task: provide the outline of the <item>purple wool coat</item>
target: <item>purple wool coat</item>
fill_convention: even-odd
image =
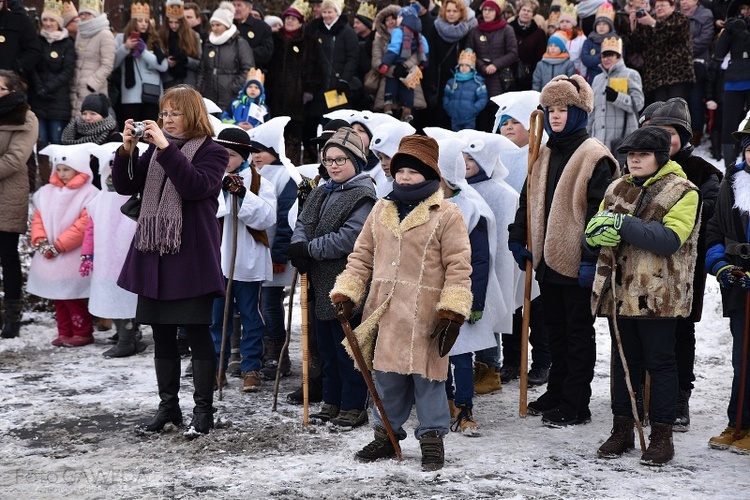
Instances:
[[[191,164],[173,143],[164,149],[157,160],[182,197],[183,226],[181,247],[179,253],[160,256],[158,252],[144,252],[137,250],[132,242],[117,283],[125,290],[156,300],[171,300],[192,298],[214,293],[218,296],[224,294],[225,284],[220,265],[220,229],[216,215],[218,207],[218,197],[228,158],[226,150],[208,138],[197,151]],[[134,162],[133,181],[128,177],[128,158],[116,153],[112,171],[113,184],[118,194],[131,195],[140,191],[145,184],[148,166],[155,149],[153,145]]]

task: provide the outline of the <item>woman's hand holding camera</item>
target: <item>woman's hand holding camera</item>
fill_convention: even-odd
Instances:
[[[129,118],[125,123],[125,127],[123,133],[123,147],[127,153],[132,154],[139,139],[142,138],[146,143],[153,144],[159,149],[165,149],[169,144],[157,122],[152,120],[145,120],[141,122],[136,122]]]

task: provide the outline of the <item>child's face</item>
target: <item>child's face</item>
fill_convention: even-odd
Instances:
[[[363,143],[365,154],[369,154],[370,143],[371,139],[365,127],[358,123],[356,123],[351,126],[357,133],[360,137]]]
[[[393,30],[397,25],[397,22],[396,17],[392,16],[388,16],[385,20],[385,24],[386,28],[389,32]]]
[[[416,170],[408,167],[401,167],[396,173],[395,178],[395,182],[401,185],[412,185],[421,183],[425,181],[425,177],[420,173]]]
[[[345,152],[339,148],[335,147],[329,147],[326,152],[323,159],[333,160],[330,165],[323,164],[332,180],[339,183],[344,182],[352,178],[357,173],[351,160]],[[337,162],[341,162],[341,158],[345,159],[344,163],[340,166]]]
[[[501,135],[507,138],[519,147],[525,147],[529,142],[529,133],[520,122],[511,118],[506,120],[505,120],[501,126],[500,131]]]
[[[247,86],[246,90],[246,94],[251,98],[256,98],[261,95],[260,89],[257,84],[252,83]]]
[[[547,48],[547,53],[553,56],[554,56],[558,55],[562,53],[560,47],[555,44],[549,44]]]
[[[273,163],[276,159],[274,155],[266,151],[261,151],[256,153],[252,153],[252,159],[253,163],[258,170],[265,166]]]
[[[681,140],[679,135],[675,127],[666,125],[657,125],[661,128],[669,132],[671,137],[670,148],[670,157],[673,157],[681,148]]]
[[[548,32],[548,36],[550,36],[554,34],[558,29],[558,27],[554,25],[548,25],[548,29],[547,27]]]
[[[480,169],[478,165],[474,159],[467,153],[463,153],[464,161],[465,161],[466,169],[465,178],[467,179],[471,178],[475,176],[479,173]]]
[[[81,113],[82,120],[86,123],[95,123],[99,122],[103,120],[103,116],[95,112],[90,110],[86,110]]]
[[[553,132],[559,133],[563,131],[567,122],[568,114],[568,106],[550,106],[548,110],[550,126]]]
[[[600,22],[596,24],[595,29],[597,34],[607,34],[611,32],[611,28],[609,24],[605,22]]]
[[[378,152],[377,155],[380,161],[380,165],[387,178],[391,178],[390,167],[391,157],[382,153]]]
[[[398,16],[396,19],[396,26],[401,26],[403,19],[403,17],[402,16]]]
[[[470,65],[465,63],[463,64],[459,64],[459,72],[462,73],[469,73],[472,69]]]
[[[630,172],[635,178],[647,178],[654,174],[659,168],[656,158],[653,152],[644,152],[635,151],[627,153],[627,165]]]
[[[497,15],[497,13],[494,8],[489,7],[485,7],[487,8],[482,8],[482,16],[484,21],[486,22],[490,22],[494,21]]]
[[[236,171],[242,164],[245,160],[240,154],[233,150],[225,147],[225,148],[229,155],[228,163],[225,172],[230,173]]]
[[[77,173],[75,170],[66,165],[62,164],[58,164],[55,168],[58,178],[64,183],[62,184],[67,184]]]
[[[137,30],[141,33],[146,33],[148,30],[150,24],[148,19],[138,18],[136,21],[136,26]]]
[[[563,19],[559,21],[559,29],[563,31],[568,31],[572,30],[573,26],[573,24],[570,20],[566,19]]]

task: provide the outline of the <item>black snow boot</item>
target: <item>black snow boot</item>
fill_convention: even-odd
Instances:
[[[214,386],[216,374],[215,360],[210,360],[192,359],[193,369],[194,397],[195,407],[193,411],[193,416],[188,428],[183,435],[189,438],[193,438],[203,435],[207,435],[214,426],[213,414],[214,410],[212,405],[213,401]]]
[[[690,426],[689,403],[689,399],[691,395],[691,390],[687,390],[679,389],[678,392],[676,408],[676,419],[673,426],[673,432],[685,432],[689,431]]]
[[[395,450],[389,438],[385,429],[377,425],[374,429],[374,440],[367,444],[362,450],[358,451],[355,455],[357,459],[363,462],[370,462],[385,458],[392,458],[396,456]]]
[[[277,342],[269,340],[264,341],[265,349],[263,360],[263,365],[261,371],[264,378],[270,380],[275,380],[280,357],[284,342]],[[288,349],[285,349],[283,355],[281,362],[281,376],[288,376],[291,372],[291,364],[288,352]]]
[[[147,348],[146,344],[136,339],[136,332],[134,328],[134,323],[132,319],[113,319],[115,325],[118,339],[116,345],[103,353],[104,357],[127,357],[142,352]]]
[[[672,432],[672,424],[653,422],[651,424],[652,433],[651,431],[650,443],[646,451],[641,458],[641,464],[652,466],[661,466],[669,462],[674,456],[674,448]]]
[[[613,427],[609,439],[603,443],[597,452],[598,458],[609,458],[607,459],[617,458],[627,451],[634,448],[634,421],[632,417],[619,416],[615,415],[613,418]]]
[[[6,339],[18,337],[20,332],[20,324],[23,307],[23,300],[19,299],[13,300],[5,300],[2,322],[3,326],[0,335],[1,337]]]
[[[179,399],[178,395],[180,386],[180,361],[178,357],[177,359],[155,359],[154,361],[160,400],[158,411],[151,421],[139,425],[136,430],[143,433],[148,432],[160,432],[167,423],[171,423],[176,426],[181,426],[183,421],[182,414],[179,405]]]
[[[424,471],[435,471],[443,468],[444,462],[444,452],[443,437],[439,435],[438,431],[430,431],[419,437],[420,446],[422,454],[422,467]]]

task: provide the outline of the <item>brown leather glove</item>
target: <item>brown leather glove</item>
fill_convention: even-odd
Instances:
[[[450,311],[442,310],[438,312],[440,319],[430,338],[433,339],[437,337],[438,341],[438,349],[440,357],[445,357],[450,351],[457,339],[462,325],[464,321],[464,317]]]
[[[342,294],[333,292],[331,296],[331,299],[335,309],[340,321],[344,319],[347,320],[351,319],[354,306],[353,301],[348,297]]]

